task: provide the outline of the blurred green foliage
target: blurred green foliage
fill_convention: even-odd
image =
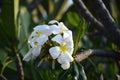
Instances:
[[[92,48],[96,48],[112,50],[118,51],[118,48],[115,46],[104,37],[102,35],[98,34],[96,30],[88,23],[82,18],[79,18],[78,13],[74,5],[73,4],[69,5],[70,3],[68,5],[69,0],[2,0],[0,3],[2,6],[0,4],[0,11],[1,9],[0,16],[0,80],[2,80],[3,77],[8,79],[9,80],[16,80],[17,78],[17,70],[15,62],[16,54],[19,54],[22,60],[23,56],[26,54],[29,49],[29,45],[27,44],[27,40],[31,32],[33,27],[39,24],[44,24],[48,22],[50,20],[56,19],[56,20],[64,22],[66,26],[73,31],[75,48],[73,56],[75,56],[75,55],[77,51],[81,51]],[[102,80],[102,76],[105,80],[116,80],[116,76],[119,75],[118,72],[120,68],[117,65],[116,61],[110,58],[92,57],[92,56],[79,63],[75,62],[72,63],[70,69],[66,70],[62,70],[59,65],[56,61],[52,61],[46,58],[40,59],[39,60],[39,56],[36,60],[31,60],[29,63],[22,61],[24,72],[24,76],[25,80]],[[115,19],[117,24],[120,25],[120,15],[119,10],[120,12],[120,6],[116,3],[114,2],[119,2],[119,0],[110,0],[109,6],[111,9],[111,13],[112,15]]]

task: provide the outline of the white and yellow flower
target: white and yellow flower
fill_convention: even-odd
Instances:
[[[57,59],[57,61],[62,65],[60,66],[64,69],[68,69],[70,66],[70,62],[74,61],[73,60],[72,53],[73,53],[73,49],[74,45],[73,47],[73,41],[71,33],[70,35],[66,33],[66,34],[62,36],[62,35],[59,34],[52,38],[52,41],[54,41],[60,44],[58,45],[60,46],[56,46],[49,49],[50,55],[51,55],[53,59]],[[72,31],[67,32],[69,33]],[[66,36],[67,34],[67,38]]]
[[[43,25],[37,26],[35,27],[33,32],[31,34],[28,40],[28,44],[29,43],[31,47],[27,54],[24,56],[23,60],[25,61],[29,61],[29,60],[34,58],[38,56],[39,56],[39,55],[41,51],[41,49],[44,44],[48,39],[48,37],[52,34],[56,35],[50,40],[48,41],[54,41],[58,43],[59,44],[55,46],[50,48],[49,51],[49,52],[53,59],[57,59],[58,63],[60,63],[62,68],[64,69],[64,70],[69,68],[70,66],[70,62],[74,61],[73,60],[72,54],[73,52],[74,46],[73,42],[72,31],[71,31],[61,22],[55,21],[57,20],[53,20],[48,23],[51,25]]]
[[[47,25],[39,25],[41,26],[36,26],[34,29],[34,30],[30,36],[28,40],[28,44],[29,42],[32,47],[36,46],[36,44],[39,45],[43,45],[48,39],[48,37],[51,33],[50,27]]]
[[[34,29],[34,30],[30,36],[28,40],[28,42],[31,46],[32,47],[24,57],[23,59],[24,61],[28,61],[33,58],[38,56],[40,53],[42,45],[48,40],[48,37],[51,33],[50,27],[47,25],[39,25],[41,26],[36,26]]]

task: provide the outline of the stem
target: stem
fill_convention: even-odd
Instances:
[[[5,76],[1,75],[0,78],[0,80],[7,80],[7,78]]]
[[[24,80],[24,73],[22,65],[22,62],[20,57],[18,53],[16,48],[14,48],[14,52],[16,55],[15,62],[17,69],[18,75],[18,79],[16,80]]]
[[[89,57],[90,55],[93,56],[104,57],[108,57],[106,58],[110,57],[117,60],[120,60],[120,53],[113,51],[106,50],[96,49],[91,49],[81,52],[75,56],[75,58],[76,62],[80,62],[85,59]]]
[[[3,76],[3,73],[7,65],[10,64],[12,61],[9,57],[3,62],[3,66],[0,73],[0,76]],[[9,59],[10,59],[10,60]],[[9,61],[8,61],[9,60]]]

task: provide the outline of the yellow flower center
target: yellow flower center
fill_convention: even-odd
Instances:
[[[35,37],[39,37],[41,33],[39,32],[41,31],[37,31],[35,35]]]
[[[60,50],[63,52],[67,51],[67,47],[66,44],[62,44],[61,46],[60,44]]]

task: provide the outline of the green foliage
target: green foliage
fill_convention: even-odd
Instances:
[[[82,20],[80,20],[79,16],[78,15],[77,13],[74,12],[69,12],[67,13],[67,19],[72,26],[76,27],[76,28],[79,27],[80,25],[78,26],[79,23],[80,23],[80,21],[82,21]],[[81,23],[82,23],[82,22]]]
[[[83,19],[78,16],[79,13],[78,13],[73,5],[66,10],[64,12],[64,9],[66,5],[68,0],[17,0],[2,0],[2,8],[0,4],[0,11],[1,9],[0,16],[0,80],[2,76],[3,77],[7,78],[9,80],[16,80],[18,74],[16,74],[18,70],[15,63],[16,55],[17,54],[19,54],[22,60],[23,56],[27,53],[29,47],[28,46],[27,40],[31,32],[33,27],[39,24],[47,23],[50,20],[55,19],[59,21],[64,21],[65,25],[73,31],[74,41],[74,51],[73,56],[75,56],[78,51],[82,51],[82,49],[87,48],[85,49],[96,48],[107,49],[111,50],[120,51],[120,50],[104,37],[97,32],[92,26],[94,26],[88,23]],[[41,59],[40,56],[36,59],[34,59],[27,63],[28,62],[20,61],[23,65],[24,75],[25,80],[88,80],[100,80],[100,76],[102,75],[104,79],[111,80],[115,80],[117,75],[118,77],[119,75],[119,68],[117,63],[116,65],[116,61],[110,58],[104,58],[92,57],[92,56],[85,60],[80,63],[75,62],[71,63],[71,67],[67,70],[63,70],[61,69],[59,64],[55,61],[50,60],[48,56]],[[114,17],[119,26],[120,22],[119,15],[120,15],[119,10],[120,10],[119,5],[115,5],[115,3],[111,1],[110,3],[111,5],[112,16]],[[34,1],[33,2],[29,2],[27,1],[29,1]],[[120,1],[116,0],[114,0],[118,2]],[[35,8],[31,8],[31,6],[33,7]],[[39,2],[34,2],[35,1],[37,1]]]
[[[79,47],[79,43],[85,34],[87,28],[87,24],[83,18],[80,22],[77,23],[79,23],[77,28],[75,29],[77,29],[75,34],[74,35],[74,50],[73,54],[75,54]]]
[[[87,80],[86,74],[85,74],[83,66],[79,63],[75,63],[74,61],[74,70],[76,74],[74,78],[75,78],[79,80]]]

